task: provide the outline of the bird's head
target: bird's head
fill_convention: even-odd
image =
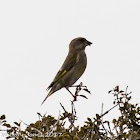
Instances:
[[[85,50],[85,47],[92,44],[91,42],[82,37],[79,37],[74,39],[70,42],[69,49],[69,50],[77,52],[84,50]]]

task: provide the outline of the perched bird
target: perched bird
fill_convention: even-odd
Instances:
[[[69,89],[68,88],[72,86],[81,76],[84,72],[87,65],[87,58],[85,52],[86,45],[87,46],[93,44],[87,40],[86,39],[82,37],[79,37],[72,40],[69,45],[69,51],[67,56],[62,66],[56,75],[54,79],[50,85],[49,84],[48,91],[50,88],[50,91],[42,103],[43,104],[47,98],[55,92],[64,87],[69,91]]]

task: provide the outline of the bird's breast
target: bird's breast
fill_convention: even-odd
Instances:
[[[83,54],[79,54],[77,57],[77,70],[76,68],[77,72],[77,75],[80,76],[82,75],[86,68],[87,64],[87,58],[85,53],[81,53]]]

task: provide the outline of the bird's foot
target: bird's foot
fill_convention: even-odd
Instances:
[[[73,98],[74,98],[73,101],[77,101],[77,96],[79,95],[74,95]]]
[[[77,101],[77,97],[81,95],[78,95],[78,94],[82,89],[82,87],[87,87],[82,85],[84,84],[82,82],[78,85],[74,87],[76,87],[76,89],[74,97],[73,95],[74,99],[73,101]]]
[[[76,87],[76,89],[75,94],[71,94],[73,93],[67,88],[66,88],[73,97],[73,101],[77,101],[77,97],[80,96],[85,98],[88,99],[85,95],[81,95],[77,94],[82,90],[84,90],[89,93],[91,92],[87,89],[87,86],[83,86],[83,85],[82,81],[79,85],[70,86],[72,87]]]

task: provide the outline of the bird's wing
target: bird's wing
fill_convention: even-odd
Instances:
[[[77,56],[79,55],[75,54],[68,54],[68,55],[63,64],[60,70],[59,70],[51,84],[49,85],[48,89],[49,89],[61,78],[72,68],[77,64]]]

